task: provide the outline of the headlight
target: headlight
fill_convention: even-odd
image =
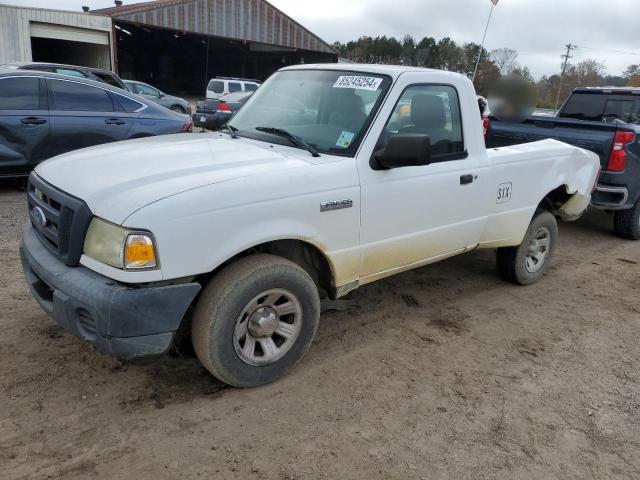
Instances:
[[[156,256],[156,250],[153,237],[150,232],[132,231],[98,218],[93,218],[86,234],[84,245],[84,254],[100,262],[122,269],[145,269],[156,268],[158,264]]]

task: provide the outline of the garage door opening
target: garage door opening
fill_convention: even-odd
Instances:
[[[32,54],[32,61],[58,63],[107,69],[111,69],[111,57],[109,33],[104,31],[50,24],[31,22],[30,27]]]
[[[64,64],[110,69],[110,54],[108,46],[69,41],[65,40],[56,40],[32,37],[31,41],[33,61],[38,62],[60,63]]]

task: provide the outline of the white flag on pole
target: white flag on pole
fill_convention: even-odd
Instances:
[[[494,4],[492,5],[497,6],[499,0],[489,0]]]

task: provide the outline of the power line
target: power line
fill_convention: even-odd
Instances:
[[[631,55],[636,56],[640,56],[640,52],[636,52],[621,50],[614,49],[600,48],[594,47],[580,46],[574,45],[574,48],[593,50],[601,51],[620,54]]]

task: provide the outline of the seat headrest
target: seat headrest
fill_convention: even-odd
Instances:
[[[411,103],[411,119],[413,124],[417,127],[427,130],[444,128],[446,124],[446,114],[444,101],[441,96],[433,95],[420,95],[413,97]]]
[[[336,110],[346,113],[360,113],[364,112],[364,103],[361,97],[351,92],[346,92],[338,97],[338,102],[336,106]]]

